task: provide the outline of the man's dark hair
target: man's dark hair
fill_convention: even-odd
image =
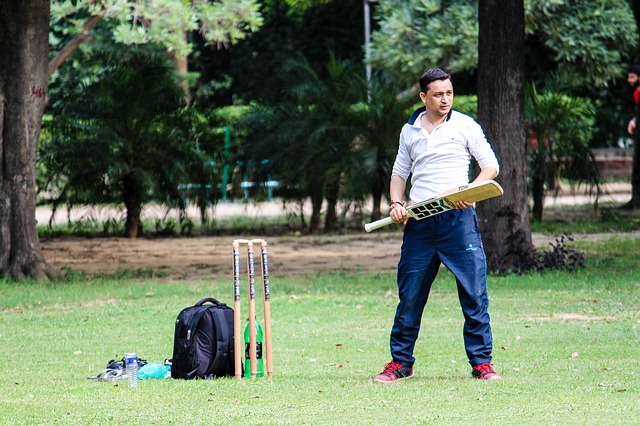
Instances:
[[[451,78],[450,74],[439,68],[433,68],[426,71],[421,77],[419,81],[420,89],[422,92],[426,93],[428,89],[430,83],[436,80],[446,80]]]
[[[628,67],[627,70],[628,73],[632,73],[637,75],[640,76],[640,64],[633,64]]]

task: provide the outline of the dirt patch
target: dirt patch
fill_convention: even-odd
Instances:
[[[217,276],[232,276],[232,242],[236,237],[146,238],[134,240],[122,238],[58,238],[42,242],[45,257],[55,269],[67,267],[75,271],[89,273],[111,273],[124,270],[148,269],[158,271],[173,279],[202,278]],[[337,271],[355,272],[362,271],[391,271],[395,269],[400,252],[401,238],[400,233],[380,233],[358,236],[284,237],[267,237],[270,274],[284,276],[306,275],[318,272]],[[246,250],[241,253],[242,259],[246,258]]]
[[[184,237],[128,239],[124,238],[83,238],[67,237],[42,241],[43,251],[48,262],[56,269],[67,267],[75,271],[91,274],[135,270],[154,270],[174,279],[203,278],[218,276],[232,276],[232,241],[242,237],[227,236],[223,237]],[[400,253],[401,232],[380,232],[368,234],[329,236],[287,236],[267,238],[270,272],[273,276],[297,276],[331,271],[358,272],[386,272],[395,270]],[[533,244],[545,250],[554,238],[533,234]],[[576,241],[606,238],[614,234],[573,235]],[[630,238],[640,238],[640,231],[619,235]],[[246,251],[241,254],[244,261]]]

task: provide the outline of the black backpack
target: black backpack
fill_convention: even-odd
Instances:
[[[191,307],[183,309],[177,317],[175,325],[174,345],[171,372],[172,378],[190,379],[199,378],[207,379],[234,375],[234,316],[233,309],[213,298],[204,298]],[[212,304],[205,305],[206,301]]]

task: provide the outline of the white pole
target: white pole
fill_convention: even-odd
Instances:
[[[371,79],[371,72],[372,74],[371,66],[369,62],[370,58],[370,9],[369,0],[363,0],[364,12],[364,21],[365,43],[365,54],[366,74],[367,82],[369,83]]]

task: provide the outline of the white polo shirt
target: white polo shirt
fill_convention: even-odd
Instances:
[[[456,111],[451,111],[450,117],[429,133],[420,126],[421,118],[424,113],[420,114],[413,124],[405,124],[400,133],[398,153],[392,171],[392,176],[400,176],[406,181],[411,174],[410,200],[412,204],[424,201],[452,188],[469,184],[469,169],[472,156],[477,161],[480,168],[492,167],[499,171],[498,161],[480,126],[470,117]]]

